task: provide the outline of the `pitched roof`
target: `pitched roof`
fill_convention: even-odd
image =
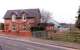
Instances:
[[[4,16],[4,19],[11,18],[11,14],[14,13],[18,16],[16,17],[22,17],[21,14],[21,13],[25,12],[27,14],[26,17],[28,16],[29,17],[41,17],[40,10],[38,9],[22,9],[18,10],[8,10]]]

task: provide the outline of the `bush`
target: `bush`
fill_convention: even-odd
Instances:
[[[0,23],[0,30],[4,30],[4,24],[2,23]]]

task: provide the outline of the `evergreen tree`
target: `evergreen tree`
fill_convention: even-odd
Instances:
[[[76,23],[76,27],[80,29],[80,8],[79,6],[78,15]]]

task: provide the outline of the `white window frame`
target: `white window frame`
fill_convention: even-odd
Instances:
[[[27,30],[30,28],[26,26],[28,25],[23,25],[22,27],[22,31],[27,31],[25,32],[29,31],[31,30]]]
[[[16,25],[12,25],[12,31],[17,31],[16,30]],[[15,30],[14,29],[15,27]]]
[[[14,14],[12,14],[12,20],[14,23],[16,19],[16,15]]]

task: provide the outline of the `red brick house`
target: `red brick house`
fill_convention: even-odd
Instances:
[[[19,35],[28,36],[32,36],[32,32],[31,34],[30,30],[31,32],[30,28],[33,27],[37,26],[38,23],[40,23],[41,13],[40,15],[40,10],[38,9],[26,9],[22,10],[8,10],[5,15],[4,18],[4,31],[8,33],[8,34]]]

